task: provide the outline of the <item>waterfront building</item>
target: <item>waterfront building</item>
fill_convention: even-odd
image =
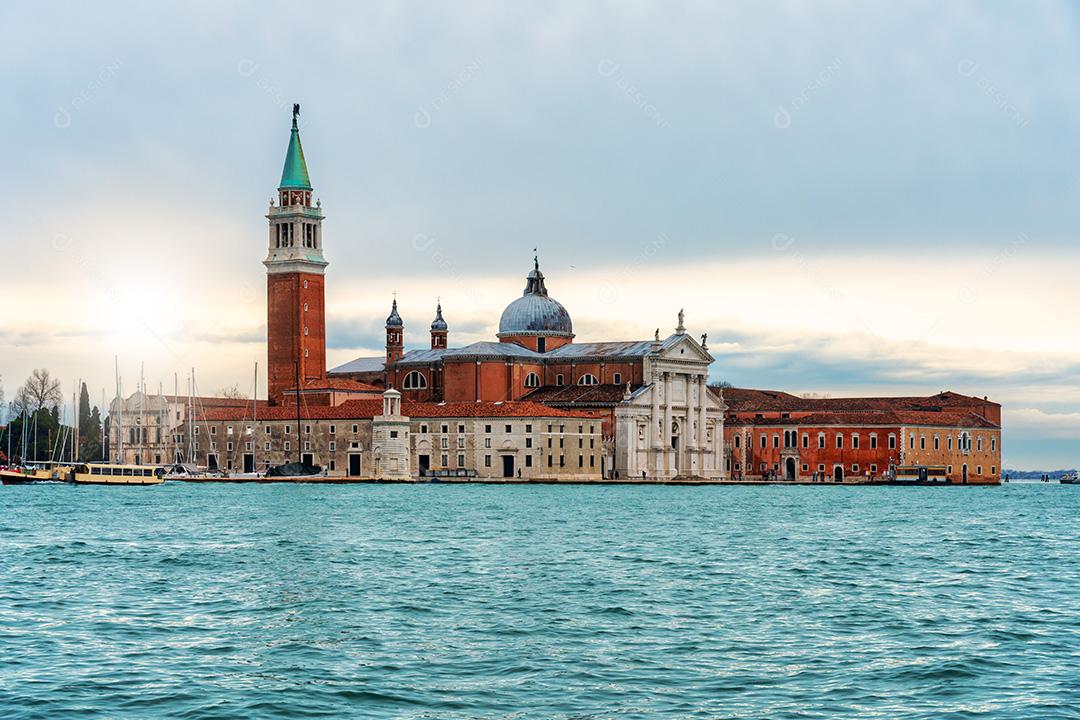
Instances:
[[[898,467],[944,468],[947,481],[960,484],[998,484],[1001,476],[1001,407],[997,402],[947,391],[927,397],[847,398],[801,398],[785,392],[730,388],[723,391],[728,407],[725,444],[731,478],[738,480],[763,480],[837,482],[884,481],[894,479]]]
[[[323,467],[330,477],[396,480],[442,476],[484,479],[515,479],[538,481],[592,481],[601,479],[602,436],[601,419],[585,412],[564,411],[531,402],[479,402],[451,403],[403,402],[398,392],[390,388],[381,400],[351,400],[337,406],[305,405],[299,410],[285,406],[260,407],[257,422],[248,409],[214,408],[198,414],[191,426],[198,464],[225,472],[250,472],[297,460]]]

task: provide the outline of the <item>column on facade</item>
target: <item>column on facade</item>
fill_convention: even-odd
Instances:
[[[647,439],[648,443],[647,456],[647,469],[658,475],[661,467],[660,458],[661,444],[658,429],[660,414],[659,404],[660,374],[654,369],[652,373],[652,384],[651,395],[652,407],[648,425]]]
[[[671,437],[673,421],[673,411],[671,399],[672,395],[672,372],[664,372],[664,422],[662,428],[662,439],[665,477],[671,477],[674,473],[674,455],[671,444]]]
[[[707,442],[707,419],[708,393],[705,375],[700,375],[697,380],[699,401],[698,406],[698,446],[700,454],[700,467],[705,468],[708,451]]]

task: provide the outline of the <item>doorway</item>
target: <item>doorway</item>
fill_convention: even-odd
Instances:
[[[962,483],[966,484],[968,480],[968,467],[966,463],[962,465]]]
[[[788,458],[786,461],[786,479],[789,481],[796,481],[796,462],[794,458]]]
[[[313,458],[313,453],[303,453],[301,457],[301,463],[308,465],[314,465]]]
[[[418,456],[418,467],[420,476],[426,476],[430,469],[430,455],[424,454]]]
[[[844,471],[842,466],[838,465],[834,467],[834,482],[842,483],[844,479]]]
[[[253,453],[245,453],[243,456],[243,473],[254,473],[255,469],[255,461]]]
[[[216,454],[211,453],[207,455],[207,466],[209,471],[214,472],[218,471],[219,468],[218,463],[218,459]]]
[[[361,475],[361,453],[350,453],[348,456],[348,475],[351,477],[356,477]]]
[[[502,458],[502,476],[505,478],[512,478],[514,475],[514,468],[515,466],[514,457],[510,455],[504,455]]]

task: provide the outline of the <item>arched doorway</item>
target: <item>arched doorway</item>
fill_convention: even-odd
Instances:
[[[785,465],[786,467],[786,479],[789,481],[796,481],[796,463],[795,459],[789,457],[786,461]]]
[[[844,474],[843,467],[837,464],[834,469],[834,481],[839,483],[844,481]]]
[[[966,484],[968,480],[968,467],[966,463],[962,465],[962,483]]]

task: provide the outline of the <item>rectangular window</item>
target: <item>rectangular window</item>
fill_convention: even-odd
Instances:
[[[557,374],[556,377],[556,385],[561,387],[564,383],[564,378],[563,374]]]
[[[490,437],[486,437],[485,439],[484,437],[484,447],[487,448],[491,448],[491,439]]]
[[[264,433],[268,435],[271,434],[271,426],[267,425],[265,426],[264,427]]]
[[[870,449],[877,449],[878,445],[878,438],[876,434],[870,434]]]
[[[445,434],[449,432],[449,427],[447,424],[443,424],[442,426],[441,424],[441,433]]]
[[[613,376],[613,380],[614,384],[618,385],[622,385],[621,378],[621,373],[616,372]]]
[[[441,457],[441,464],[444,468],[448,466],[448,455],[446,454],[442,454]]]
[[[779,443],[780,439],[778,434],[774,434],[773,437],[773,448],[779,448]]]
[[[353,423],[351,432],[354,434],[358,433],[359,428],[358,424],[354,424]]]
[[[507,433],[511,433],[512,431],[512,425],[510,424],[506,424],[505,427],[505,432]]]
[[[331,440],[328,444],[328,449],[331,451],[336,451],[336,442]]]
[[[485,455],[484,460],[485,467],[491,467],[491,455]]]
[[[826,445],[826,439],[824,434],[820,433],[818,436],[818,449],[824,449]]]
[[[336,425],[332,424],[330,424],[328,430],[329,434],[336,434]]]
[[[527,433],[531,433],[533,432],[532,428],[532,424],[526,424],[525,428],[525,432]]]
[[[460,433],[464,433],[465,431],[465,425],[461,424],[460,423],[457,427],[457,432]]]
[[[329,470],[331,471],[335,471],[336,469],[336,464],[335,460],[331,459],[329,462]]]
[[[530,437],[526,437],[525,442],[525,447],[528,448],[532,448],[533,446],[533,439]]]
[[[852,464],[851,467],[851,472],[856,473],[859,471],[859,465],[857,464]]]
[[[287,452],[291,449],[291,445],[289,441],[285,441],[283,444],[283,450]]]
[[[525,458],[525,466],[528,467],[532,467],[532,461],[533,459],[531,455],[526,455]]]
[[[428,425],[426,424],[421,424],[420,427],[420,433],[423,434],[427,434],[428,432]]]
[[[392,439],[397,439],[399,434],[397,430],[391,430],[388,436]],[[307,443],[308,446],[311,443]]]
[[[802,446],[805,450],[809,448],[809,436],[806,432],[802,436]]]
[[[266,451],[270,451],[271,449],[271,444],[270,442],[266,442],[264,445],[264,450]]]
[[[768,448],[767,447],[767,438],[765,434],[762,434],[760,438],[760,444],[762,449]]]
[[[304,429],[305,434],[311,434],[311,426],[312,425],[309,424],[305,425],[305,431]]]
[[[852,448],[857,450],[859,447],[859,438],[858,434],[852,433]]]
[[[939,450],[940,446],[939,437],[935,434],[933,437],[933,448],[935,451]]]
[[[457,464],[459,468],[463,468],[465,465],[465,456],[462,454],[458,454],[457,459]]]
[[[836,448],[838,449],[842,449],[843,447],[843,437],[841,434],[837,434],[835,440],[836,438]]]
[[[492,426],[488,423],[485,427],[484,432],[487,433],[491,433],[492,431]]]
[[[896,437],[893,433],[888,436],[888,446],[890,450],[896,449]]]
[[[996,438],[991,438],[991,452],[996,452],[997,448]]]
[[[877,465],[875,464],[870,464],[869,469],[871,473],[872,474],[876,474],[877,470]]]
[[[926,446],[926,440],[925,436],[920,436],[920,449],[925,450]]]

